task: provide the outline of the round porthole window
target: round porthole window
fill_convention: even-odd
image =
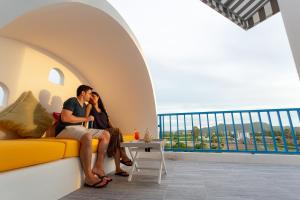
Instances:
[[[2,107],[7,105],[8,95],[8,89],[6,85],[0,82],[0,107]]]
[[[52,83],[60,85],[63,85],[64,83],[64,74],[59,70],[60,69],[55,68],[51,69],[51,70],[49,74],[48,79],[51,83]]]

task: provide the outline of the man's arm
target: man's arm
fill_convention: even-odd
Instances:
[[[78,123],[92,121],[94,120],[94,117],[93,116],[83,117],[77,117],[72,114],[72,111],[65,109],[63,109],[61,113],[61,119],[63,122],[74,123]]]
[[[89,117],[90,116],[90,112],[92,108],[92,105],[90,104],[89,103],[86,109],[85,117]],[[84,125],[84,127],[88,128],[88,122],[85,122]]]

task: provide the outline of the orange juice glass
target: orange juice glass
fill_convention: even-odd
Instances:
[[[139,133],[136,129],[134,132],[134,138],[135,140],[139,140],[140,138]]]

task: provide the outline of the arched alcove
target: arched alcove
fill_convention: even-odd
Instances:
[[[41,49],[54,55],[60,58],[71,66],[73,70],[77,72],[88,81],[88,83],[101,95],[106,106],[113,124],[119,127],[125,132],[130,132],[135,128],[143,132],[147,128],[156,135],[157,133],[156,111],[154,95],[150,76],[143,56],[137,41],[122,18],[117,13],[105,0],[94,4],[90,0],[83,3],[62,1],[56,1],[62,3],[51,4],[50,1],[42,0],[37,3],[36,1],[30,1],[26,2],[25,10],[11,9],[8,18],[3,18],[0,22],[0,36],[10,38]],[[7,19],[7,24],[2,20]],[[12,1],[10,4],[18,4]],[[13,18],[14,15],[20,17]]]

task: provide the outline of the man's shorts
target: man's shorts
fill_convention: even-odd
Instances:
[[[66,126],[56,137],[56,138],[61,139],[74,139],[78,141],[80,141],[82,136],[86,134],[87,133],[91,134],[92,138],[99,138],[101,135],[105,130],[99,129],[88,129],[81,125],[75,125],[73,126]]]

